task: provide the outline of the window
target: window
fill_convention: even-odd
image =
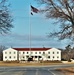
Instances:
[[[35,56],[30,56],[33,58]]]
[[[30,53],[33,54],[33,52]]]
[[[4,57],[7,58],[7,56]]]
[[[25,56],[28,58],[29,58],[29,56]]]
[[[45,52],[42,53],[45,54]]]
[[[16,58],[15,55],[14,58]]]
[[[41,58],[41,56],[38,57]]]
[[[37,56],[34,57],[37,58]]]
[[[53,57],[54,59],[54,56]]]
[[[53,53],[54,55],[54,52]]]
[[[38,53],[41,54],[41,52]]]
[[[59,52],[56,53],[59,54]]]
[[[27,53],[28,55],[28,52]]]
[[[8,57],[11,58],[11,56]]]
[[[25,54],[25,52],[22,53]]]
[[[50,54],[50,52],[47,53]]]
[[[24,55],[23,58],[25,58]]]
[[[16,54],[16,52],[13,53]]]
[[[8,53],[11,54],[11,52]]]
[[[59,58],[59,56],[56,57]]]
[[[50,56],[47,57],[50,58]]]
[[[4,53],[7,54],[7,52]]]
[[[34,53],[37,54],[37,52]]]

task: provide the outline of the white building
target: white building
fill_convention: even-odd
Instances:
[[[60,62],[61,58],[61,50],[59,50],[55,48],[30,48],[32,49],[28,48],[12,48],[14,49],[10,48],[3,51],[3,61],[11,61],[20,60],[18,61],[24,60],[28,60],[29,56],[30,57],[34,58],[32,59],[37,61],[41,60],[45,60],[43,61],[48,60],[52,60],[50,61],[54,60],[52,61],[57,60],[59,60]]]
[[[11,48],[7,48],[9,49],[3,50],[3,61],[13,61],[17,60],[17,50]]]

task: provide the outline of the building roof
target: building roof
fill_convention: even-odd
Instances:
[[[52,49],[50,48],[12,48],[18,51],[31,51],[29,50],[34,51],[45,51],[49,49]]]

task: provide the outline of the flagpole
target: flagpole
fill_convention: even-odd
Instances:
[[[29,51],[30,50],[30,56],[29,57],[31,57],[31,44],[32,44],[32,38],[31,35],[32,33],[31,32],[32,31],[32,25],[31,25],[31,15],[33,15],[33,13],[31,12],[38,13],[40,11],[37,8],[34,7],[30,4],[30,7],[29,7],[29,26],[31,27],[29,29],[30,30],[30,33],[29,33],[29,45],[30,45]],[[31,11],[32,11],[32,12]]]
[[[31,6],[30,8],[31,4],[30,3],[29,10],[29,49],[30,53],[29,57],[31,57],[31,26],[32,28],[31,23]]]

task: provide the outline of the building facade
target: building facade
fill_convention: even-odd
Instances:
[[[7,48],[9,49],[3,50],[3,61],[16,61],[17,59],[17,50],[11,48]]]
[[[61,50],[54,48],[30,48],[32,49],[28,48],[10,48],[3,51],[3,61],[14,61],[19,60],[20,61],[24,61],[28,60],[29,57],[33,58],[34,61],[44,60],[42,61],[48,60],[52,61],[57,60],[61,61]]]

